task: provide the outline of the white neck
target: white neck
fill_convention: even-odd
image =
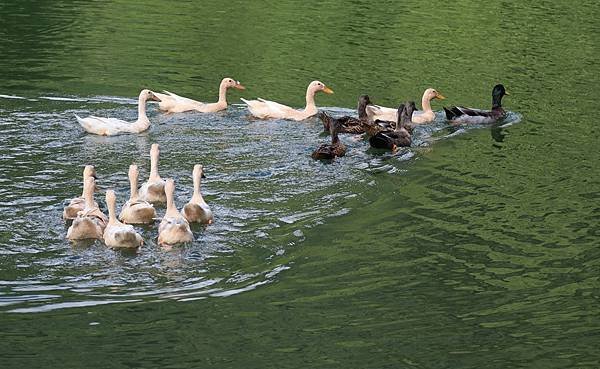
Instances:
[[[317,108],[315,102],[315,91],[310,88],[310,85],[308,89],[307,87],[306,97],[306,101],[305,112],[316,112]]]
[[[167,208],[165,214],[165,216],[172,217],[176,217],[179,215],[178,211],[174,202],[174,193],[172,192],[166,191],[167,203]]]
[[[200,191],[201,181],[201,172],[200,174],[194,177],[193,179],[193,183],[194,189],[193,196],[192,198],[194,202],[199,202],[203,199]]]
[[[227,106],[226,94],[227,90],[227,86],[223,83],[221,83],[219,87],[219,97],[218,102],[219,104]]]
[[[118,221],[116,217],[116,202],[113,200],[109,201],[107,201],[107,205],[109,214],[109,223],[114,224],[114,223],[118,223]]]
[[[87,187],[84,187],[84,191],[83,194],[85,202],[85,208],[94,208],[94,204],[93,193],[94,190],[93,185],[91,188]]]
[[[150,180],[160,180],[160,176],[158,172],[158,155],[157,155],[153,153],[151,157],[151,163]]]
[[[131,175],[129,179],[130,181],[130,201],[136,201],[138,197],[138,190],[137,186],[138,184],[138,180],[137,175]]]
[[[423,111],[428,112],[432,112],[432,109],[430,103],[431,99],[428,98],[427,94],[424,94],[422,98],[422,105]]]

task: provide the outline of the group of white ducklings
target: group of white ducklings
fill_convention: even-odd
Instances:
[[[120,214],[116,216],[116,196],[113,190],[106,190],[106,203],[108,210],[108,217],[102,212],[94,198],[94,193],[96,189],[96,174],[94,166],[88,165],[83,170],[83,196],[72,199],[63,211],[63,217],[65,221],[72,221],[67,233],[67,238],[72,241],[91,239],[103,240],[106,245],[112,248],[139,248],[143,243],[143,239],[131,224],[152,224],[158,219],[157,214],[153,204],[166,204],[166,211],[161,220],[158,230],[158,244],[162,246],[170,246],[182,243],[188,243],[193,241],[194,237],[190,227],[190,223],[212,224],[213,220],[213,213],[203,198],[200,189],[201,179],[203,175],[203,167],[198,164],[194,166],[192,174],[193,178],[193,195],[180,212],[176,207],[174,199],[175,184],[173,179],[162,179],[158,172],[159,144],[153,144],[150,151],[151,163],[151,169],[148,181],[144,182],[138,190],[138,168],[135,164],[130,165],[128,174],[130,185],[130,198],[122,207]]]

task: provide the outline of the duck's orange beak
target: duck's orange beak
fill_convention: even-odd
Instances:
[[[238,81],[234,87],[235,88],[239,90],[244,90],[246,89],[245,86],[244,86],[239,82]]]
[[[322,91],[327,94],[332,94],[334,93],[333,90],[326,86],[325,86],[323,90]]]
[[[445,96],[441,95],[443,94],[437,93],[435,97],[436,99],[440,99],[441,100],[445,99]]]

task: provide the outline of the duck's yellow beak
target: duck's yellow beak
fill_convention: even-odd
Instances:
[[[505,95],[510,95],[510,93],[509,92],[505,90]]]
[[[435,97],[436,99],[440,99],[441,100],[445,99],[445,96],[441,95],[443,94],[437,93]]]
[[[326,86],[325,86],[323,90],[323,92],[328,94],[332,94],[334,93],[333,90]]]

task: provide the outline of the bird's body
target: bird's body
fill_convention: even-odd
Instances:
[[[424,91],[422,98],[422,106],[423,110],[415,110],[411,118],[411,124],[421,124],[433,122],[435,119],[435,114],[431,107],[431,101],[434,99],[444,99],[446,98],[433,88],[429,88]],[[374,121],[378,120],[396,122],[398,121],[398,110],[377,105],[369,105],[366,110],[369,120]]]
[[[135,230],[133,226],[121,223],[116,217],[116,197],[113,190],[108,190],[106,194],[106,201],[109,213],[109,219],[103,234],[104,243],[109,247],[114,248],[139,248],[143,243],[143,238]]]
[[[147,130],[150,126],[150,122],[146,114],[146,101],[151,100],[160,101],[151,90],[142,90],[138,98],[138,117],[136,121],[132,123],[115,118],[107,118],[94,116],[90,116],[83,118],[75,115],[79,123],[86,132],[93,134],[104,136],[111,136],[123,134],[131,134],[140,133]]]
[[[508,94],[502,84],[494,86],[492,93],[492,110],[485,110],[469,108],[459,106],[455,106],[448,108],[444,107],[447,120],[452,123],[461,124],[487,124],[494,123],[502,119],[506,116],[506,112],[502,107],[501,103],[503,96]]]
[[[67,231],[67,238],[70,240],[102,239],[104,230],[108,221],[108,219],[98,207],[93,198],[93,193],[95,190],[95,179],[90,176],[84,181],[84,190],[85,208],[79,212],[77,216],[73,221]]]
[[[130,198],[123,206],[119,216],[119,220],[128,224],[148,224],[153,223],[156,216],[156,212],[153,205],[146,201],[144,201],[139,198],[137,186],[138,176],[138,170],[137,165],[130,165],[129,171],[130,189]]]
[[[259,98],[256,100],[251,100],[241,99],[248,107],[251,114],[255,117],[261,119],[285,119],[299,121],[304,120],[313,116],[318,112],[314,99],[315,92],[322,91],[329,94],[334,92],[320,81],[313,81],[308,86],[306,94],[306,104],[305,108],[301,110],[297,110],[288,106],[272,101]]]
[[[368,95],[361,95],[359,98],[357,107],[358,117],[347,116],[337,117],[333,117],[323,111],[318,113],[318,117],[323,123],[324,132],[329,133],[332,120],[338,121],[340,125],[339,133],[361,134],[365,132],[363,122],[367,121],[366,107],[371,104],[370,100]]]
[[[84,210],[85,206],[85,201],[83,193],[82,196],[71,199],[69,203],[63,210],[63,220],[71,220],[75,219],[80,211]],[[96,172],[93,166],[88,165],[84,167],[83,176],[83,181],[85,185],[86,178],[91,177],[96,178]],[[98,209],[98,204],[94,201],[93,206]]]
[[[410,146],[412,142],[412,138],[405,126],[410,123],[415,106],[414,102],[407,102],[399,106],[397,114],[399,118],[395,130],[382,130],[370,137],[369,142],[372,147],[376,148],[394,150],[398,147],[406,147]]]
[[[160,176],[158,172],[159,148],[159,144],[152,144],[150,153],[151,161],[151,169],[149,179],[143,183],[139,190],[139,199],[151,203],[166,203],[165,182]]]
[[[194,111],[204,113],[208,113],[217,112],[226,109],[228,105],[227,103],[226,94],[228,88],[235,88],[239,90],[243,90],[246,88],[237,81],[230,78],[224,78],[221,82],[219,88],[219,98],[217,102],[213,103],[206,103],[198,101],[172,93],[168,91],[164,91],[164,93],[154,93],[160,99],[159,108],[161,110],[170,113],[179,113],[189,111]]]
[[[188,222],[177,209],[174,202],[174,191],[175,187],[172,179],[168,179],[166,182],[165,189],[167,197],[167,210],[159,226],[159,230],[158,243],[165,246],[183,243],[188,243],[193,241],[193,236]]]
[[[193,176],[194,191],[191,200],[182,208],[182,214],[189,223],[196,223],[211,224],[213,221],[213,213],[201,194],[200,189],[201,180],[203,173],[203,169],[201,165],[194,165]]]
[[[341,121],[332,121],[330,125],[331,144],[323,144],[316,149],[311,155],[313,159],[320,160],[330,160],[335,158],[344,156],[346,152],[346,148],[339,138],[338,133],[341,128]]]

